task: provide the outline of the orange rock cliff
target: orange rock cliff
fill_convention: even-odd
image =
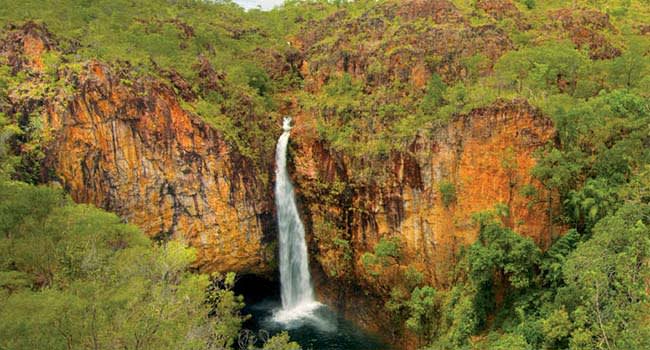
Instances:
[[[263,273],[268,271],[268,262],[273,259],[274,251],[268,249],[269,236],[273,236],[274,223],[269,191],[261,184],[248,160],[231,149],[216,130],[181,107],[179,98],[169,86],[154,80],[145,79],[131,82],[115,69],[96,61],[90,61],[78,72],[58,72],[71,75],[67,79],[75,84],[72,95],[61,93],[33,101],[30,94],[13,94],[13,104],[22,108],[37,105],[42,105],[43,129],[47,131],[45,167],[51,171],[76,202],[91,203],[120,215],[124,220],[139,226],[150,236],[157,239],[175,238],[186,242],[199,252],[195,266],[204,271],[231,271]],[[29,70],[33,77],[31,86],[38,85],[42,72],[41,54],[54,46],[50,35],[45,29],[31,22],[10,34],[3,44],[3,54],[15,68]]]
[[[45,164],[75,200],[104,208],[139,226],[151,237],[181,239],[198,250],[196,267],[205,271],[233,271],[262,274],[273,273],[275,226],[272,186],[259,179],[273,176],[272,149],[264,174],[225,142],[219,132],[182,107],[182,99],[167,85],[153,79],[129,82],[118,69],[97,61],[90,61],[77,73],[70,73],[76,89],[70,96],[56,95],[41,99],[43,121],[48,132]],[[477,231],[471,220],[472,213],[493,208],[498,202],[506,205],[511,213],[505,223],[519,233],[531,237],[541,246],[547,246],[557,233],[549,223],[549,203],[542,201],[533,202],[521,192],[525,186],[542,187],[530,175],[536,149],[554,139],[554,129],[550,120],[524,101],[500,102],[457,117],[430,137],[416,137],[407,149],[395,151],[383,162],[371,166],[386,168],[386,178],[358,188],[345,185],[354,170],[346,156],[330,149],[313,131],[315,122],[309,114],[297,112],[291,146],[292,168],[312,255],[312,268],[324,272],[316,275],[320,283],[337,278],[372,291],[373,281],[361,266],[360,257],[384,237],[397,237],[403,244],[405,262],[423,271],[428,282],[445,288],[458,249],[476,240]],[[55,46],[44,28],[28,25],[14,31],[3,41],[1,52],[16,69],[33,71],[36,78],[42,68],[41,54]],[[486,50],[501,50],[510,44],[498,36],[498,30],[487,28],[492,39]],[[448,182],[455,190],[454,200],[444,204],[439,186]],[[325,238],[338,235],[339,230],[351,242],[348,251]],[[422,85],[423,66],[417,64],[410,74],[415,85]],[[322,187],[332,188],[341,185],[341,189],[333,198],[323,198]],[[338,69],[353,70],[354,57],[345,64],[333,62]],[[459,68],[451,61],[444,72],[451,74]],[[315,76],[306,80],[317,89],[320,78]],[[21,96],[11,101],[16,105],[29,105]],[[323,298],[332,297],[324,286]],[[477,33],[464,34],[476,40]],[[466,40],[458,37],[456,45]],[[349,266],[340,265],[347,258]]]

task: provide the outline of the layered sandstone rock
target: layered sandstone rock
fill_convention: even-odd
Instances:
[[[560,33],[567,34],[571,41],[575,44],[577,48],[588,48],[591,59],[611,59],[621,55],[621,49],[617,47],[610,41],[609,36],[618,33],[616,29],[610,22],[609,15],[595,10],[586,9],[582,10],[562,9],[550,12],[548,15],[551,21],[546,28],[550,30],[559,30]]]
[[[218,132],[181,107],[180,98],[169,86],[151,79],[128,80],[126,75],[99,62],[91,62],[78,73],[63,72],[74,85],[73,95],[45,100],[44,119],[51,132],[47,163],[76,201],[91,203],[115,212],[141,227],[152,237],[184,239],[199,250],[198,266],[206,270],[263,272],[273,252],[264,248],[264,232],[273,232],[273,211],[271,193],[259,178],[270,175],[256,173],[256,167],[229,147]],[[531,185],[542,194],[543,190],[528,173],[534,164],[533,151],[554,137],[551,122],[524,102],[501,103],[454,119],[431,136],[418,136],[407,149],[395,151],[386,160],[370,165],[386,169],[387,178],[360,184],[350,181],[356,170],[346,155],[332,151],[315,133],[315,120],[307,114],[297,115],[293,140],[295,175],[306,222],[311,234],[314,257],[328,275],[337,278],[344,275],[363,284],[372,284],[358,264],[360,255],[371,250],[381,237],[399,237],[405,248],[405,261],[423,271],[431,283],[441,286],[447,285],[448,271],[459,247],[473,242],[477,233],[471,219],[472,213],[493,208],[499,202],[510,209],[507,225],[545,246],[553,237],[548,217],[548,203],[524,196],[521,189]],[[36,72],[41,69],[40,54],[54,45],[48,33],[30,24],[5,43],[3,52],[10,58]],[[439,185],[444,182],[453,184],[457,198],[453,203],[443,204]],[[349,247],[340,247],[341,242],[324,239],[333,236],[348,241]],[[428,12],[439,13],[437,6]]]
[[[471,218],[474,213],[491,209],[500,202],[511,214],[503,219],[508,226],[545,248],[560,231],[551,225],[549,214],[557,203],[546,201],[545,189],[529,175],[535,161],[533,154],[540,146],[553,141],[554,129],[549,119],[523,101],[500,102],[453,118],[449,124],[430,133],[421,133],[406,147],[392,151],[385,159],[376,159],[365,167],[382,169],[383,176],[359,182],[358,165],[348,155],[336,151],[318,136],[315,117],[293,105],[282,111],[295,116],[290,149],[292,172],[309,239],[312,264],[322,296],[368,328],[389,329],[383,308],[386,291],[362,266],[361,255],[372,250],[382,237],[397,237],[401,243],[404,255],[399,264],[423,271],[427,282],[439,288],[447,287],[459,248],[475,241],[478,231]],[[71,90],[53,92],[36,101],[14,97],[15,113],[29,113],[40,105],[49,140],[45,165],[78,202],[91,203],[114,212],[142,228],[150,237],[182,239],[198,249],[197,267],[205,271],[233,271],[269,274],[269,263],[275,252],[267,242],[274,240],[274,213],[271,185],[261,178],[272,178],[272,164],[262,170],[230,147],[219,132],[181,107],[183,82],[169,77],[180,93],[162,81],[148,78],[131,78],[126,69],[92,61],[78,71],[60,70]],[[435,28],[412,41],[428,47],[428,55],[455,47],[464,52],[483,52],[496,57],[510,46],[509,40],[491,27],[456,30],[460,19],[443,28]],[[11,32],[2,44],[2,55],[18,70],[30,70],[32,85],[42,83],[43,68],[42,53],[56,45],[47,31],[32,24]],[[345,71],[363,76],[368,52],[345,58],[332,50],[331,62],[304,63],[302,68],[306,81],[317,87],[324,71]],[[410,66],[410,60],[391,60],[389,76],[396,77],[402,70],[415,87],[422,87],[429,72],[422,62]],[[206,88],[219,88],[219,75],[207,64],[199,70]],[[287,65],[278,65],[278,71],[297,69],[299,59],[309,59],[312,48],[303,47]],[[466,38],[478,38],[483,30],[494,34],[492,44],[475,45]],[[440,187],[444,182],[455,188],[455,199],[444,204]],[[435,20],[438,12],[450,11],[448,6],[434,6],[427,10]],[[452,38],[448,47],[436,43],[437,37]],[[524,189],[536,189],[537,197],[526,196]],[[369,17],[367,25],[379,27],[383,24]],[[269,64],[282,62],[282,58],[269,55]],[[409,16],[413,12],[406,8],[394,15]],[[415,1],[417,10],[425,3]]]
[[[216,131],[182,109],[172,91],[164,85],[153,83],[130,87],[118,81],[106,66],[93,61],[79,79],[79,93],[65,111],[48,108],[46,115],[47,125],[55,131],[49,155],[52,166],[75,201],[94,204],[117,213],[127,220],[143,228],[150,236],[166,238],[167,236],[184,240],[199,250],[198,267],[207,270],[230,271],[261,270],[264,264],[263,229],[271,215],[263,197],[266,193],[258,187],[252,168],[245,159],[233,152]]]
[[[554,237],[548,216],[548,202],[525,195],[523,189],[535,188],[539,194],[545,193],[541,184],[533,179],[530,172],[535,163],[534,151],[554,138],[554,129],[550,120],[524,102],[517,101],[508,103],[504,102],[457,117],[447,126],[437,131],[432,138],[417,137],[408,150],[393,153],[388,161],[371,165],[387,168],[389,173],[385,181],[356,188],[351,184],[331,202],[323,201],[321,188],[331,188],[338,183],[345,183],[353,171],[346,156],[329,150],[311,132],[308,120],[298,119],[297,124],[306,123],[297,130],[296,175],[307,205],[305,209],[311,214],[313,237],[332,236],[318,230],[334,230],[327,222],[335,224],[343,236],[348,233],[356,257],[372,249],[381,237],[399,237],[405,248],[407,259],[426,272],[434,284],[445,286],[448,270],[459,248],[474,241],[478,232],[472,221],[472,214],[492,209],[500,203],[509,209],[510,214],[506,219],[506,224],[521,234],[531,237],[541,246],[547,246]],[[442,199],[439,185],[444,182],[451,183],[455,190],[455,201],[446,205]],[[323,253],[323,262],[327,271],[329,262],[336,263],[340,257],[328,258],[328,251],[335,249],[317,242]]]
[[[268,270],[268,262],[273,256],[273,251],[266,249],[264,233],[273,230],[273,215],[268,187],[259,181],[253,165],[229,146],[219,132],[182,108],[178,97],[168,85],[152,79],[129,79],[128,72],[122,72],[93,60],[76,72],[65,70],[57,72],[69,83],[68,89],[51,91],[35,104],[21,99],[24,94],[14,94],[14,105],[40,105],[47,137],[45,165],[63,185],[75,201],[93,204],[116,213],[129,222],[138,225],[151,237],[159,239],[173,238],[183,240],[198,250],[197,268],[208,271],[224,271],[263,272]],[[31,86],[39,85],[42,67],[41,54],[52,47],[49,33],[32,22],[11,33],[4,45],[3,53],[19,69],[29,69],[32,75]]]

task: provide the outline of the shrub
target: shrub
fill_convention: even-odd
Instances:
[[[453,203],[455,203],[456,199],[456,189],[453,183],[446,180],[442,180],[439,185],[439,190],[443,204],[447,209]]]
[[[387,238],[381,238],[380,240],[374,248],[375,254],[379,259],[391,257],[397,259],[399,258],[401,254],[400,251],[399,240],[396,238],[385,239]]]

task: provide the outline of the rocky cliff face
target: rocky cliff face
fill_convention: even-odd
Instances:
[[[92,61],[77,70],[62,69],[54,73],[69,83],[69,91],[53,90],[36,102],[27,94],[14,94],[14,106],[40,106],[48,136],[45,164],[78,202],[92,203],[115,212],[144,229],[151,237],[183,239],[200,251],[197,267],[208,271],[266,272],[274,252],[265,242],[272,240],[274,223],[270,185],[259,179],[272,176],[272,164],[261,171],[227,144],[221,134],[182,107],[182,78],[170,79],[172,87],[156,79],[130,77],[128,68]],[[474,213],[491,209],[499,202],[510,211],[505,223],[545,247],[554,234],[548,215],[552,203],[544,200],[544,189],[531,178],[535,149],[552,140],[554,132],[550,121],[523,101],[503,102],[458,117],[428,136],[418,135],[407,148],[393,151],[384,159],[374,159],[367,167],[382,169],[382,177],[359,182],[359,165],[318,137],[314,116],[291,107],[286,112],[296,114],[296,127],[292,141],[294,174],[310,236],[313,256],[327,276],[382,293],[376,281],[363,268],[360,257],[384,237],[398,237],[405,253],[401,264],[421,270],[431,284],[449,286],[449,273],[459,247],[472,243],[477,233],[471,218]],[[351,57],[344,41],[337,41],[325,58],[315,59],[319,31],[304,32],[299,44],[304,61],[302,70],[309,89],[317,89],[330,74],[343,71],[363,78],[369,85],[403,77],[417,88],[433,68],[444,77],[454,72],[462,75],[459,58],[479,52],[494,58],[511,46],[509,39],[493,27],[468,27],[459,12],[447,2],[413,2],[405,6],[385,5],[347,25],[343,31],[350,35],[363,33],[383,44],[375,48],[369,40]],[[41,26],[31,24],[9,31],[1,50],[12,68],[29,72],[33,85],[46,79],[42,55],[57,46],[55,39]],[[378,33],[387,25],[382,19],[397,16],[409,20],[424,17],[443,26],[413,33],[409,49],[394,57],[385,57],[388,70],[380,81],[364,73],[374,52],[397,44]],[[414,58],[444,53],[450,50],[460,52],[434,67]],[[336,14],[318,24],[323,27],[344,20],[346,14]],[[491,39],[476,45],[473,40],[488,32]],[[444,47],[436,44],[442,39],[448,44]],[[531,197],[531,188],[541,196]]]
[[[354,17],[342,9],[326,19],[311,23],[294,39],[295,45],[303,50],[306,60],[302,70],[307,78],[305,86],[311,91],[317,90],[332,76],[342,71],[363,79],[373,88],[391,81],[411,82],[416,87],[423,87],[433,71],[437,73],[446,81],[452,81],[464,77],[469,73],[462,61],[478,54],[492,62],[506,51],[513,48],[512,42],[503,30],[492,24],[473,26],[450,1],[443,0],[431,1],[412,0],[386,2],[372,8],[359,17]]]
[[[347,183],[353,169],[344,155],[331,151],[309,133],[308,120],[297,119],[297,125],[306,125],[297,131],[295,158],[296,176],[304,198],[305,208],[311,219],[312,234],[321,264],[329,275],[343,277],[341,262],[346,252],[332,240],[347,238],[351,243],[351,252],[356,260],[366,251],[370,251],[381,237],[398,237],[403,244],[406,264],[412,264],[425,273],[432,284],[446,286],[456,253],[461,246],[471,244],[476,238],[477,230],[472,221],[472,213],[493,209],[496,204],[502,203],[511,213],[504,221],[515,231],[530,237],[542,246],[548,245],[554,234],[548,218],[549,203],[543,199],[527,195],[526,190],[534,189],[539,194],[545,193],[543,187],[531,177],[530,172],[535,163],[533,152],[554,138],[554,129],[550,120],[524,102],[503,103],[487,108],[478,109],[467,115],[459,116],[429,139],[419,137],[404,152],[395,152],[384,162],[371,165],[387,169],[388,175],[383,181],[360,187],[344,186],[333,195],[335,186]],[[352,268],[360,279],[372,284],[359,261],[352,260]],[[455,192],[451,199],[445,199],[440,184],[445,184]]]
[[[442,290],[454,284],[453,273],[460,249],[474,242],[479,231],[472,218],[475,213],[500,208],[503,222],[514,231],[531,238],[544,249],[563,229],[553,226],[551,218],[559,203],[530,173],[535,164],[535,151],[543,145],[554,142],[555,130],[550,119],[522,100],[498,102],[452,118],[450,122],[433,130],[423,125],[412,141],[384,156],[353,155],[342,151],[322,138],[318,119],[330,118],[333,112],[296,106],[288,112],[296,116],[296,127],[292,135],[294,176],[301,198],[317,272],[322,272],[320,291],[323,297],[369,328],[392,330],[384,305],[396,283],[402,282],[407,271],[414,270],[423,274],[426,282]],[[478,55],[487,58],[487,64],[480,68],[490,72],[494,61],[514,46],[504,31],[491,24],[473,26],[449,1],[408,1],[382,4],[355,18],[343,11],[309,25],[295,40],[305,59],[301,70],[308,91],[317,95],[327,88],[327,82],[347,74],[359,84],[367,95],[401,86],[394,94],[397,100],[423,87],[432,73],[437,73],[450,86],[470,75],[464,60]],[[382,239],[397,239],[401,248],[401,257],[380,273],[364,266],[364,254],[371,253]],[[529,27],[526,20],[511,2],[478,2],[482,10],[496,18],[511,18],[522,31]],[[365,131],[383,133],[391,125],[376,126],[382,118],[376,118],[375,129]],[[334,40],[322,40],[325,32]],[[380,110],[380,105],[365,110]]]
[[[303,195],[305,215],[310,221],[316,254],[327,275],[339,278],[352,274],[370,289],[377,288],[377,282],[365,273],[360,261],[362,254],[373,249],[382,237],[396,237],[401,241],[406,255],[402,262],[424,272],[429,282],[437,286],[447,286],[458,248],[474,242],[477,232],[471,221],[474,213],[492,209],[499,203],[511,213],[503,220],[515,231],[532,238],[543,247],[555,236],[548,215],[551,206],[541,185],[529,173],[535,163],[533,152],[554,139],[554,129],[551,121],[524,101],[502,101],[453,118],[449,123],[430,132],[424,124],[411,142],[383,157],[345,154],[323,140],[315,114],[321,113],[326,120],[331,112],[297,107],[294,156],[296,179]],[[323,20],[310,23],[296,40],[305,60],[302,68],[306,88],[318,95],[327,82],[346,74],[356,80],[367,94],[389,90],[396,101],[420,90],[434,72],[451,85],[463,79],[469,74],[465,60],[479,55],[488,59],[482,69],[489,71],[493,62],[514,46],[505,31],[491,24],[474,25],[449,1],[414,1],[383,3],[356,17],[342,10]],[[511,18],[523,29],[529,28],[524,17],[510,1],[478,2],[478,8],[496,19]],[[384,122],[388,117],[374,119],[375,130],[370,128],[364,133],[385,132],[395,121]],[[382,106],[371,106],[366,113],[380,110]],[[322,40],[325,35],[333,36],[334,40]],[[369,168],[373,176],[363,177]],[[404,109],[417,113],[411,105]]]
[[[117,213],[130,222],[142,227],[146,233],[154,237],[183,239],[199,250],[198,267],[206,270],[229,271],[262,270],[266,258],[263,243],[263,228],[272,227],[272,216],[265,191],[256,180],[252,167],[226,144],[216,131],[182,109],[170,88],[157,83],[138,83],[131,87],[120,82],[107,66],[93,61],[79,77],[78,93],[64,111],[48,105],[46,115],[47,126],[54,129],[49,162],[75,200],[79,202],[92,203]]]
[[[272,165],[266,174],[258,174],[250,162],[232,149],[218,132],[181,107],[180,97],[167,84],[151,79],[130,80],[127,71],[91,61],[77,72],[65,70],[59,72],[72,86],[74,93],[64,97],[60,91],[39,102],[49,136],[46,163],[76,201],[92,203],[115,212],[141,227],[152,237],[185,239],[199,250],[198,267],[208,270],[262,272],[274,252],[265,248],[265,233],[272,235],[274,223],[271,190],[259,178],[272,174]],[[371,285],[359,264],[361,253],[371,250],[381,237],[399,237],[404,245],[407,260],[425,272],[430,282],[446,286],[451,260],[459,247],[472,242],[477,233],[470,220],[473,213],[493,208],[496,203],[503,203],[511,210],[507,222],[512,228],[544,245],[551,239],[547,202],[522,195],[522,190],[529,185],[543,191],[531,178],[529,171],[534,164],[533,151],[554,137],[551,122],[524,102],[502,103],[455,118],[431,137],[417,137],[407,149],[392,152],[388,158],[371,166],[385,169],[386,177],[359,184],[350,181],[356,170],[346,155],[334,151],[316,135],[314,121],[308,114],[297,114],[293,140],[295,177],[303,202],[304,218],[310,228],[315,256],[327,275],[338,278],[353,270],[358,280]],[[16,70],[29,70],[36,81],[43,75],[42,54],[57,44],[44,28],[29,24],[9,33],[3,44],[3,54]],[[453,7],[434,8],[429,10],[433,19],[452,18],[454,23],[463,21],[459,16],[437,16],[438,12],[453,12]],[[453,200],[444,204],[440,190],[443,183],[454,190]],[[35,105],[15,97],[14,105]],[[407,16],[409,12],[404,8],[396,15]],[[308,82],[319,79],[308,75]]]
[[[51,89],[45,94],[13,93],[13,114],[27,114],[40,110],[47,136],[45,165],[78,202],[91,203],[112,211],[140,227],[152,237],[182,239],[198,249],[197,267],[206,271],[231,271],[268,274],[274,253],[274,213],[271,184],[261,179],[273,177],[273,164],[261,169],[230,146],[219,132],[183,108],[183,80],[170,78],[171,84],[156,79],[131,77],[128,66],[110,66],[94,60],[75,70],[67,68],[45,73],[42,55],[56,47],[56,41],[40,26],[30,24],[10,30],[2,45],[2,54],[15,70],[28,72],[31,86],[43,85],[47,74],[56,74],[68,83],[67,90]],[[542,246],[547,246],[557,233],[550,223],[549,212],[556,203],[547,201],[543,187],[530,176],[535,150],[554,139],[552,122],[524,101],[501,102],[453,118],[448,124],[430,133],[419,133],[406,148],[394,150],[383,159],[374,159],[364,167],[379,169],[382,176],[361,181],[359,163],[340,152],[319,137],[314,116],[291,105],[284,112],[294,114],[296,127],[291,140],[292,169],[309,238],[311,251],[323,298],[328,298],[371,328],[381,328],[383,320],[375,315],[387,294],[386,286],[364,268],[361,257],[383,238],[398,238],[403,254],[396,269],[414,268],[424,274],[427,282],[441,288],[451,285],[450,277],[459,248],[474,241],[478,231],[472,223],[473,213],[492,209],[499,203],[510,212],[503,221],[518,233],[531,237]],[[371,42],[350,57],[344,42],[337,42],[322,61],[312,60],[317,32],[306,33],[300,42],[303,73],[308,90],[317,91],[330,74],[346,72],[364,79],[371,87],[393,79],[403,79],[419,89],[433,69],[446,79],[465,74],[458,58],[479,53],[495,58],[512,45],[504,34],[492,26],[459,28],[465,21],[447,2],[428,3],[415,1],[410,6],[381,8],[382,16],[410,18],[421,12],[443,26],[415,34],[410,42],[416,47],[386,58],[386,76],[376,78],[365,73],[373,54]],[[416,58],[445,52],[451,47],[455,53],[433,67]],[[369,15],[358,25],[381,29],[384,23]],[[346,31],[375,35],[351,24]],[[475,44],[487,32],[489,40]],[[446,48],[435,43],[448,39]],[[424,55],[417,47],[428,47]],[[291,66],[300,60],[294,56]]]
[[[94,61],[86,64],[77,71],[66,69],[58,71],[70,83],[67,90],[51,89],[45,96],[13,93],[14,106],[39,106],[48,139],[44,164],[77,202],[91,203],[116,213],[129,222],[138,225],[151,237],[162,239],[174,238],[183,240],[198,250],[197,268],[208,271],[234,271],[260,273],[268,270],[268,261],[273,258],[273,249],[267,249],[265,234],[272,234],[274,223],[269,189],[261,181],[249,161],[231,148],[219,132],[182,108],[178,97],[169,85],[152,79],[133,79],[126,71]],[[30,76],[29,84],[36,87],[44,78],[42,55],[53,46],[51,36],[42,28],[31,23],[10,33],[3,50],[4,54],[17,70],[25,69]],[[18,109],[16,113],[29,113]]]

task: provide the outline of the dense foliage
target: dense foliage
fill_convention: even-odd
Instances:
[[[588,100],[559,97],[553,103],[549,114],[555,118],[560,138],[558,145],[541,150],[534,174],[548,187],[549,192],[560,196],[562,207],[553,220],[563,223],[569,230],[544,252],[529,239],[516,234],[502,224],[509,213],[500,205],[492,212],[476,214],[479,231],[479,240],[465,251],[461,259],[462,265],[457,274],[460,282],[450,290],[437,292],[435,304],[441,316],[420,324],[415,328],[430,327],[427,333],[431,349],[641,349],[650,346],[650,324],[645,316],[650,310],[648,298],[650,219],[649,173],[650,137],[649,128],[650,104],[647,98],[628,89],[601,92]],[[416,288],[412,294],[422,293]]]
[[[524,99],[553,119],[558,134],[555,141],[539,150],[534,175],[545,190],[525,189],[530,200],[561,204],[550,211],[551,227],[562,227],[551,247],[538,247],[531,239],[520,236],[506,225],[509,213],[497,202],[493,211],[476,214],[477,242],[459,252],[459,265],[448,269],[453,285],[432,288],[417,269],[402,264],[401,242],[385,238],[360,258],[364,269],[387,301],[385,305],[398,336],[413,334],[426,349],[650,349],[649,301],[650,217],[650,5],[646,0],[513,1],[495,14],[486,4],[503,2],[456,0],[443,21],[394,15],[398,1],[290,1],[274,11],[244,11],[229,1],[170,0],[36,1],[4,1],[0,7],[0,21],[19,25],[29,20],[44,24],[57,40],[58,49],[45,56],[46,76],[39,85],[25,86],[29,74],[15,71],[0,57],[0,190],[0,347],[10,349],[57,348],[219,348],[232,346],[243,320],[239,313],[241,302],[230,290],[233,276],[214,279],[187,272],[194,253],[175,242],[154,246],[138,230],[97,209],[73,204],[59,189],[8,181],[12,178],[37,183],[41,177],[39,165],[46,136],[39,124],[39,113],[16,113],[9,105],[9,93],[44,96],[75,89],[60,72],[78,69],[93,58],[130,71],[134,79],[154,77],[173,87],[187,108],[221,131],[234,148],[263,168],[274,141],[274,117],[290,106],[313,117],[315,133],[324,146],[349,158],[352,170],[348,183],[324,186],[322,199],[334,201],[348,189],[383,180],[384,170],[375,164],[446,124],[455,115],[504,100]],[[330,241],[338,264],[329,274],[340,277],[354,268],[350,241],[334,223],[318,222],[321,241]],[[436,184],[447,210],[458,200],[453,182]],[[286,347],[286,335],[267,342],[268,350]],[[306,53],[296,46],[310,44]]]
[[[232,291],[236,275],[231,273],[224,277],[190,273],[189,268],[195,253],[178,242],[169,242],[163,245],[154,244],[136,227],[122,223],[117,216],[87,205],[75,205],[59,188],[30,185],[18,182],[2,181],[0,188],[0,348],[7,349],[228,349],[234,346],[245,318],[240,313],[243,300]],[[289,343],[284,334],[264,344],[264,349],[296,349],[295,343]]]

